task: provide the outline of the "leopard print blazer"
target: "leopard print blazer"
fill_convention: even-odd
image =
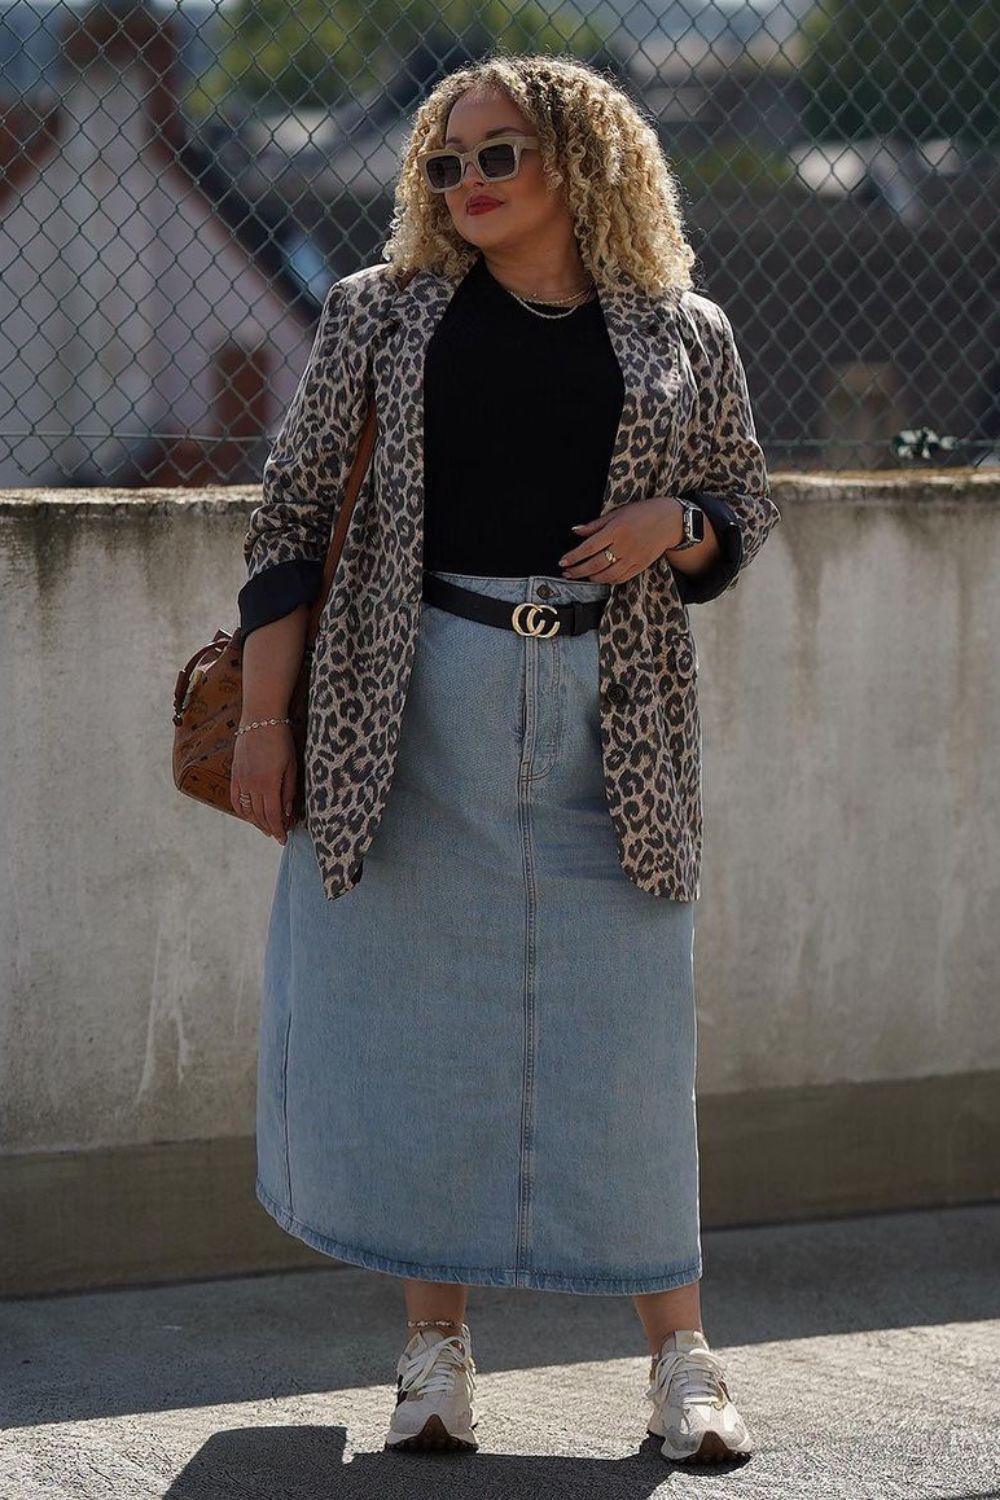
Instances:
[[[423,363],[426,346],[459,282],[422,269],[401,289],[388,263],[377,263],[340,278],[326,296],[311,354],[264,465],[262,501],[251,514],[243,544],[249,579],[240,594],[241,620],[274,618],[318,594],[322,566],[364,420],[368,382],[374,383],[378,434],[314,645],[305,763],[305,815],[329,900],[357,885],[390,788],[421,609],[423,490]],[[697,695],[698,657],[686,607],[732,588],[779,518],[754,425],[743,367],[727,314],[704,295],[684,289],[653,297],[628,278],[623,286],[599,292],[608,334],[623,373],[626,392],[600,512],[654,494],[694,492],[720,538],[724,557],[709,577],[683,575],[662,556],[637,575],[613,586],[598,628],[602,755],[608,806],[623,871],[641,890],[686,901],[699,897],[702,846],[701,731]]]

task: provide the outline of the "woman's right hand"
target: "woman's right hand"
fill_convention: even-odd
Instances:
[[[231,805],[236,813],[282,844],[286,842],[288,825],[291,821],[298,771],[296,749],[290,725],[259,725],[236,737],[230,785]],[[251,804],[240,803],[240,793],[251,796]]]
[[[290,725],[265,723],[236,735],[230,789],[232,810],[284,845],[286,841],[286,827],[290,825],[298,771],[296,749]],[[308,606],[302,603],[284,615],[254,628],[243,640],[241,725],[265,719],[286,717],[303,659]],[[250,804],[240,804],[240,793],[251,796]]]

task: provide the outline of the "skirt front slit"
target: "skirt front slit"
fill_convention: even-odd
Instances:
[[[650,1293],[701,1277],[695,1073],[694,904],[656,896],[631,883],[620,864],[604,787],[599,720],[597,631],[539,639],[467,619],[424,602],[391,788],[357,886],[332,902],[326,899],[307,826],[293,827],[281,855],[265,948],[257,1089],[257,1198],[285,1230],[334,1258],[391,1274],[430,1280],[605,1294]],[[500,577],[441,572],[438,577],[516,604],[548,584],[553,604],[607,597],[609,585],[547,576]]]

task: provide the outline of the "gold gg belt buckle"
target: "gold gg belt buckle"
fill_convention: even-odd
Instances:
[[[557,606],[525,601],[516,605],[512,611],[511,622],[513,629],[523,636],[541,637],[548,638],[558,633],[561,623],[558,618],[551,622],[550,628],[545,628],[545,623],[537,618],[538,613],[545,611],[557,616]],[[524,623],[522,625],[522,612],[526,612],[523,616]]]

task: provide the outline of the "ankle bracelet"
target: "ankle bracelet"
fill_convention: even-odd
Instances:
[[[463,1327],[462,1322],[457,1320],[407,1320],[407,1326],[413,1328],[436,1326],[439,1327]]]

